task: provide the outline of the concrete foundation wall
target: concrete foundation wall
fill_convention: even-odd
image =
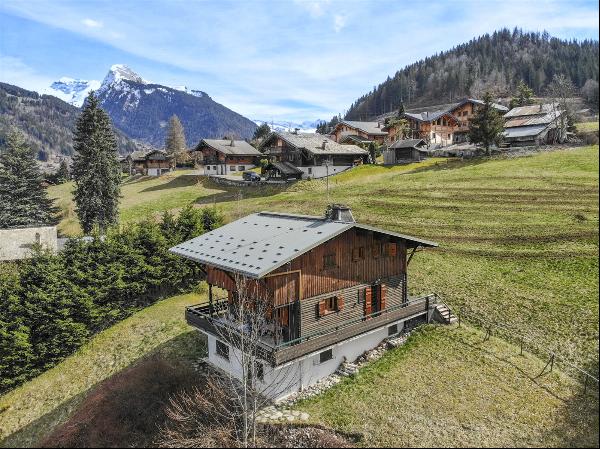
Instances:
[[[388,337],[388,327],[398,324],[398,332],[402,331],[405,320],[399,320],[358,336],[351,338],[319,351],[302,357],[280,366],[273,367],[266,363],[263,364],[264,370],[264,379],[261,383],[261,391],[271,399],[280,400],[295,392],[300,391],[334,373],[344,361],[354,361],[365,352],[378,346],[382,341]],[[240,351],[229,346],[229,361],[216,353],[216,337],[210,334],[206,334],[208,338],[208,361],[214,366],[240,380],[242,376]],[[332,359],[320,363],[320,353],[332,349]]]
[[[31,249],[37,243],[43,247],[52,251],[57,251],[57,231],[56,226],[43,226],[41,227],[13,228],[14,229],[0,229],[0,261],[17,260],[27,258],[31,256]]]

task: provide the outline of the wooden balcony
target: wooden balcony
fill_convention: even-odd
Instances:
[[[434,294],[415,298],[401,305],[383,310],[355,320],[340,323],[334,327],[324,329],[312,334],[303,336],[295,340],[287,341],[269,337],[260,342],[258,350],[260,357],[274,366],[280,365],[313,352],[315,352],[352,337],[357,336],[399,320],[412,318],[424,315],[435,305],[436,299]],[[227,310],[221,301],[212,306],[204,304],[186,307],[186,319],[189,324],[205,332],[218,337],[223,335],[223,326],[227,326]],[[235,335],[229,326],[227,336]]]

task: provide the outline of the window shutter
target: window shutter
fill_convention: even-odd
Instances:
[[[318,304],[318,317],[321,317],[325,315],[326,308],[326,304],[325,300],[321,300]]]
[[[342,295],[338,295],[337,298],[336,303],[336,307],[337,311],[340,311],[344,309],[344,298]]]
[[[396,257],[397,253],[397,244],[395,243],[388,243],[388,255],[391,257]]]
[[[386,308],[386,300],[387,286],[384,284],[382,284],[378,287],[380,287],[380,296],[381,300],[380,301],[381,306],[380,309],[383,310]]]
[[[365,289],[365,315],[367,316],[371,314],[372,312],[372,290],[370,287]]]

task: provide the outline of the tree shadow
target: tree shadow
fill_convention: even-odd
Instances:
[[[495,159],[487,157],[476,157],[467,159],[449,158],[444,161],[437,162],[434,164],[416,168],[405,173],[410,174],[428,172],[434,172],[454,170],[483,164]]]
[[[182,175],[173,178],[168,182],[153,186],[147,187],[140,192],[148,192],[166,190],[176,188],[189,187],[201,183],[200,176],[190,175]]]
[[[88,389],[66,400],[49,412],[0,441],[0,447],[33,447],[38,446],[83,447],[128,447],[134,444],[151,445],[163,407],[172,393],[197,384],[200,380],[191,365],[205,355],[206,341],[198,331],[191,330],[158,346],[151,352],[141,357],[119,372],[95,384]]]

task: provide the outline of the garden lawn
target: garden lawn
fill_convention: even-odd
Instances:
[[[483,342],[484,334],[471,328],[452,326],[427,326],[411,336],[406,344],[387,353],[382,359],[365,367],[354,378],[347,378],[323,394],[298,404],[295,408],[309,413],[313,422],[327,425],[342,431],[363,434],[362,446],[373,447],[598,447],[598,402],[590,397],[582,399],[580,386],[556,371],[537,377],[545,363],[526,353],[521,356],[517,347],[495,338]]]
[[[10,392],[0,397],[0,446],[13,447],[31,447],[46,436],[58,425],[66,421],[94,386],[137,361],[142,357],[154,354],[178,360],[195,360],[203,354],[204,346],[199,333],[191,329],[185,322],[184,307],[207,300],[204,293],[176,296],[159,302],[140,311],[130,317],[95,336],[77,352],[50,370]]]

